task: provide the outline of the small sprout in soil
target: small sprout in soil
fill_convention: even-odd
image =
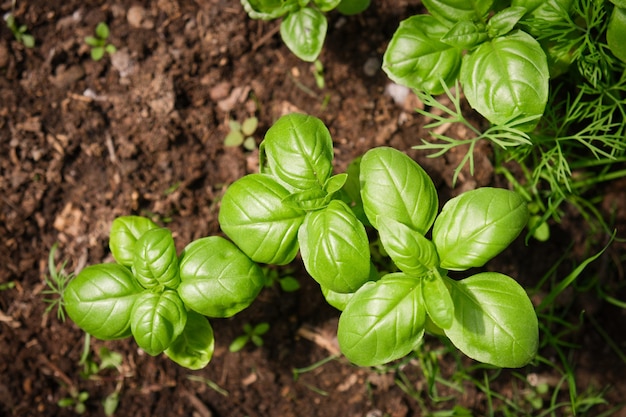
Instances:
[[[14,17],[13,13],[9,12],[4,17],[7,26],[13,35],[17,42],[21,43],[27,48],[33,48],[35,45],[35,38],[28,33],[28,29],[26,25],[19,25]]]
[[[76,392],[71,390],[70,395],[71,396],[60,399],[57,404],[59,407],[66,408],[73,408],[77,414],[81,414],[85,413],[86,409],[85,403],[89,397],[89,393],[85,391]]]
[[[290,274],[294,271],[292,269],[288,268],[282,271],[267,266],[263,268],[266,279],[265,287],[270,288],[277,283],[280,287],[282,291],[287,292],[294,292],[300,289],[300,284],[298,280]],[[282,272],[289,275],[282,276]]]
[[[312,67],[312,71],[318,88],[323,89],[325,86],[324,70],[324,66],[322,62],[318,59],[319,60],[315,60]]]
[[[195,375],[188,375],[187,378],[192,381],[199,382],[204,384],[208,387],[225,397],[229,397],[229,392],[223,388],[218,385],[217,383],[210,379]]]
[[[42,291],[42,294],[49,296],[53,296],[53,298],[44,297],[44,302],[49,304],[44,314],[47,314],[55,308],[57,309],[57,318],[61,321],[65,321],[64,299],[63,296],[68,283],[74,278],[74,273],[65,273],[65,268],[67,261],[65,261],[57,268],[55,261],[55,256],[57,248],[57,244],[55,242],[50,251],[48,262],[49,276],[45,276],[45,282],[48,288],[47,290]]]
[[[263,340],[262,336],[269,331],[270,327],[269,323],[263,322],[253,326],[247,322],[243,327],[244,333],[233,340],[228,349],[232,352],[237,352],[244,348],[247,343],[251,342],[258,347],[263,346]]]
[[[234,120],[229,120],[228,124],[229,124],[230,131],[224,140],[224,146],[231,147],[236,147],[242,145],[246,150],[253,151],[257,146],[253,136],[258,126],[258,118],[253,116],[245,119],[242,123]]]
[[[15,286],[15,281],[8,281],[10,282],[0,284],[0,291],[4,291],[6,290],[13,289]]]
[[[106,53],[112,54],[116,52],[117,48],[113,45],[107,42],[110,34],[109,26],[104,22],[99,22],[95,29],[95,36],[89,36],[85,37],[85,43],[91,47],[91,58],[95,61],[101,60]]]

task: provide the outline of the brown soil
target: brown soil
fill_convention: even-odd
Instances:
[[[76,414],[56,404],[74,389],[89,392],[86,415],[104,415],[101,401],[118,387],[121,393],[117,416],[418,416],[460,405],[479,415],[488,414],[488,397],[473,384],[453,379],[461,368],[484,384],[483,371],[465,357],[458,360],[438,339],[428,337],[421,356],[434,355],[443,376],[456,383],[456,389],[437,383],[439,402],[428,396],[425,370],[417,359],[383,370],[357,368],[338,358],[294,377],[294,369],[307,367],[336,354],[335,330],[338,313],[324,303],[318,289],[297,262],[293,272],[303,287],[293,294],[267,288],[250,308],[231,320],[212,320],[217,341],[214,359],[205,370],[191,372],[176,365],[163,356],[151,357],[140,351],[131,339],[107,342],[92,340],[94,356],[103,345],[124,356],[120,371],[107,370],[87,380],[81,377],[80,357],[85,335],[70,321],[61,324],[54,314],[44,315],[48,253],[55,242],[59,244],[58,262],[68,259],[67,271],[110,260],[107,231],[115,216],[137,214],[148,216],[172,229],[179,249],[196,238],[219,233],[217,218],[220,198],[229,183],[256,169],[257,153],[223,146],[229,121],[258,115],[257,144],[273,121],[286,112],[299,111],[315,115],[327,124],[335,141],[337,172],[372,146],[389,145],[405,151],[418,160],[433,177],[443,200],[466,189],[495,183],[488,145],[477,154],[476,176],[462,175],[456,188],[451,188],[451,173],[461,155],[432,159],[409,148],[427,135],[412,97],[398,105],[384,92],[389,80],[376,67],[399,20],[420,11],[419,0],[378,1],[362,15],[347,18],[331,13],[327,42],[321,58],[325,65],[325,88],[317,88],[311,66],[295,58],[280,41],[277,22],[250,21],[238,2],[222,0],[95,1],[53,0],[44,2],[18,1],[15,15],[37,39],[36,47],[28,50],[14,40],[4,24],[0,26],[0,283],[15,285],[0,292],[0,416],[60,416]],[[593,290],[558,299],[578,328],[564,339],[578,348],[562,347],[575,371],[578,392],[605,389],[606,405],[592,406],[589,416],[617,407],[626,394],[625,364],[606,341],[602,332],[624,349],[625,311],[604,302]],[[550,242],[525,245],[521,240],[489,267],[513,275],[532,288],[573,240],[575,253],[586,254],[584,219],[567,212],[561,226],[555,226]],[[518,403],[528,389],[525,378],[548,380],[552,392],[562,375],[552,367],[537,364],[515,372],[492,372],[492,388]],[[101,20],[108,22],[118,53],[94,63],[84,40]],[[624,278],[618,251],[611,249],[582,280],[600,279],[602,288],[610,288]],[[270,322],[264,345],[230,354],[228,347],[244,323]],[[603,208],[622,201],[616,223],[625,224],[623,183],[606,192]],[[549,361],[559,363],[557,352],[548,347],[540,353]],[[210,380],[227,392],[221,393],[196,378]],[[564,384],[557,401],[568,400],[568,392]],[[408,393],[395,381],[405,375]],[[1,5],[2,14],[11,9],[8,0]],[[569,415],[562,407],[554,415]],[[623,290],[610,295],[626,298]]]

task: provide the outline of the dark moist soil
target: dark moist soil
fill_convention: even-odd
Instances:
[[[179,250],[194,239],[220,233],[217,218],[220,198],[229,183],[257,169],[258,152],[222,146],[231,120],[241,121],[255,114],[261,123],[254,137],[259,144],[265,131],[281,115],[295,110],[318,116],[328,125],[335,143],[337,172],[371,147],[389,145],[407,152],[425,167],[439,188],[441,201],[476,186],[507,185],[494,177],[488,145],[477,150],[475,177],[463,172],[455,189],[451,185],[452,171],[463,154],[451,153],[444,158],[430,159],[410,148],[428,135],[413,95],[398,104],[386,92],[389,81],[379,67],[385,47],[400,20],[421,11],[419,1],[375,1],[364,14],[347,18],[331,13],[327,42],[321,58],[325,65],[325,88],[316,87],[311,65],[295,58],[280,41],[277,22],[250,21],[237,1],[216,0],[100,1],[53,0],[49,1],[18,1],[15,16],[36,37],[37,47],[28,50],[15,41],[3,23],[0,27],[0,283],[14,285],[0,292],[0,416],[60,416],[76,414],[56,404],[74,391],[88,391],[87,415],[104,416],[102,400],[118,388],[120,400],[116,416],[419,416],[460,405],[478,416],[488,413],[488,397],[473,384],[455,381],[461,391],[437,384],[440,403],[428,399],[426,373],[416,360],[384,370],[358,368],[336,358],[305,373],[293,373],[337,354],[335,335],[338,312],[324,303],[319,290],[297,261],[289,272],[301,282],[301,290],[287,294],[276,287],[264,290],[256,302],[233,320],[212,320],[217,340],[214,358],[206,369],[194,372],[179,367],[163,356],[151,357],[140,351],[131,339],[105,342],[92,340],[91,349],[95,361],[102,346],[123,355],[120,371],[108,370],[88,379],[81,377],[84,334],[70,321],[61,323],[54,314],[45,315],[47,261],[52,245],[58,243],[57,263],[67,260],[66,271],[76,271],[89,264],[111,261],[107,240],[110,224],[116,216],[135,214],[147,216],[172,229]],[[591,408],[590,416],[617,407],[625,399],[624,364],[602,333],[624,349],[625,312],[605,302],[593,291],[569,292],[557,300],[577,327],[564,339],[576,349],[563,348],[574,370],[578,391],[603,391],[607,404]],[[526,287],[533,287],[572,243],[579,260],[589,253],[586,225],[580,216],[567,212],[548,243],[518,241],[488,267],[517,277]],[[490,386],[506,397],[519,402],[528,388],[524,378],[547,380],[553,393],[562,375],[553,368],[539,365],[500,373]],[[581,280],[598,280],[603,288],[622,288],[623,268],[618,250],[611,248]],[[108,22],[117,53],[94,63],[84,40],[101,20]],[[443,376],[454,382],[453,372],[477,365],[461,355],[459,365],[438,339],[427,336],[423,354],[434,354]],[[246,322],[271,324],[263,347],[249,346],[239,353],[229,353],[228,346]],[[624,236],[624,181],[608,188],[600,209],[617,208],[615,221]],[[554,348],[541,350],[548,361],[560,363]],[[557,401],[568,400],[567,385],[562,385]],[[405,393],[393,379],[406,374]],[[452,126],[448,133],[462,138],[467,133]],[[482,371],[468,374],[485,383]],[[10,0],[1,4],[2,13],[10,11]],[[573,267],[565,264],[560,279]],[[626,298],[623,290],[610,295]],[[554,415],[569,415],[565,408]]]

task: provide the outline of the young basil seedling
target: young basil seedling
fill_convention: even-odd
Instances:
[[[100,339],[114,339],[133,336],[139,346],[152,356],[163,352],[177,363],[191,369],[199,369],[207,365],[213,355],[214,337],[212,329],[206,317],[229,317],[249,306],[264,286],[265,280],[262,270],[234,245],[222,237],[208,237],[191,242],[178,257],[171,231],[160,227],[145,217],[125,216],[114,219],[110,234],[110,249],[117,263],[92,265],[84,269],[67,286],[64,296],[67,313],[77,325],[90,334]]]

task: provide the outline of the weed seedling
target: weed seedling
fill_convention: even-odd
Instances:
[[[249,117],[243,121],[243,123],[233,120],[229,120],[228,124],[229,124],[230,131],[224,140],[224,146],[231,147],[236,147],[242,145],[246,149],[250,151],[254,150],[256,147],[256,143],[254,137],[252,136],[258,127],[258,119],[255,117]]]
[[[263,340],[262,336],[269,331],[270,327],[269,323],[263,322],[253,326],[247,322],[243,327],[244,333],[233,340],[228,349],[232,352],[237,352],[241,350],[249,342],[251,342],[258,347],[263,346]]]
[[[49,276],[44,277],[48,289],[41,292],[47,296],[53,296],[53,298],[44,298],[44,302],[48,304],[48,306],[45,311],[46,315],[55,308],[57,309],[57,318],[61,321],[65,321],[64,299],[63,295],[68,284],[74,277],[74,273],[66,273],[65,268],[67,261],[65,261],[57,268],[55,261],[55,256],[57,248],[57,244],[55,242],[50,251],[48,261]]]
[[[282,276],[280,271],[274,268],[264,267],[263,270],[265,274],[266,278],[266,282],[265,287],[270,288],[276,284],[280,287],[282,291],[287,292],[294,292],[300,289],[300,284],[298,280],[291,275],[290,275],[292,271],[289,269],[283,272],[288,275]]]
[[[99,22],[95,29],[95,36],[89,36],[85,37],[85,43],[91,47],[91,58],[95,61],[101,60],[106,53],[112,54],[117,51],[116,47],[108,42],[110,31],[108,25],[104,22]]]
[[[64,408],[72,408],[77,414],[81,414],[85,413],[86,409],[85,403],[89,397],[89,393],[85,391],[79,391],[81,392],[70,390],[70,396],[60,399],[57,403],[58,406]]]
[[[4,17],[7,26],[13,35],[17,42],[23,44],[27,48],[33,48],[35,45],[35,39],[32,35],[28,33],[28,29],[26,25],[19,25],[14,17],[13,13],[9,12]]]

